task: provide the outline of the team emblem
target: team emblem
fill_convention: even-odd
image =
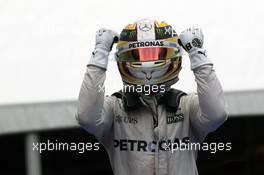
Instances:
[[[152,25],[149,23],[142,23],[139,25],[139,29],[142,31],[146,32],[151,30],[152,29]]]

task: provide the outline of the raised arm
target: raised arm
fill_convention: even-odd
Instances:
[[[107,68],[108,58],[109,53],[115,40],[116,35],[113,31],[104,29],[100,29],[96,35],[96,46],[89,63],[87,66],[87,68],[81,88],[79,95],[78,103],[77,120],[82,127],[90,133],[96,136],[101,142],[110,129],[112,125],[113,115],[112,107],[114,98],[109,97],[105,97],[104,90],[105,73]]]
[[[227,118],[227,115],[225,109],[225,104],[222,87],[213,69],[213,65],[211,61],[207,56],[205,49],[203,49],[203,34],[200,28],[191,28],[181,33],[180,38],[181,42],[184,48],[189,54],[191,64],[191,68],[195,76],[195,80],[197,84],[197,95],[190,96],[190,116],[191,124],[199,136],[203,137],[209,132],[211,132],[218,128]]]

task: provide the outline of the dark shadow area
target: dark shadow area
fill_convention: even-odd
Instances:
[[[0,136],[0,174],[3,175],[24,175],[26,174],[25,155],[24,138],[24,134],[18,134],[14,135],[8,135]]]
[[[79,147],[79,151],[62,151],[64,150],[56,151],[46,151],[41,154],[42,158],[43,175],[89,175],[112,175],[112,172],[108,156],[102,145],[100,145],[100,149],[97,151],[92,150],[90,151],[86,151],[83,153],[78,153],[83,151],[83,143],[90,145],[94,145],[97,141],[94,137],[89,134],[82,129],[69,129],[67,130],[54,131],[44,132],[40,133],[41,141],[47,143],[47,139],[48,140],[53,143],[67,143],[72,145],[76,145]]]
[[[205,142],[211,143],[215,142],[216,143],[224,142],[223,143],[232,142],[232,151],[219,151],[214,154],[210,153],[211,152],[200,151],[198,157],[198,162],[197,162],[200,175],[212,175],[210,174],[219,175],[232,175],[236,174],[243,175],[264,175],[264,128],[262,125],[264,122],[264,117],[255,117],[252,116],[248,117],[236,117],[230,118],[217,130],[206,137]]]

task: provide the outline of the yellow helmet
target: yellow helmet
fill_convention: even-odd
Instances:
[[[170,86],[178,81],[178,75],[181,69],[182,49],[178,42],[178,36],[173,28],[168,24],[164,22],[159,22],[155,20],[146,19],[142,19],[132,24],[127,25],[122,31],[120,35],[120,39],[117,44],[115,56],[117,63],[123,82],[127,84],[140,85],[144,85],[165,84]]]

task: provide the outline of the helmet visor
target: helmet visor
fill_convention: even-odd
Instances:
[[[180,56],[180,50],[172,48],[156,47],[150,47],[146,48],[139,48],[131,50],[125,51],[117,55],[116,56],[116,60],[119,61],[133,61],[142,62],[153,61],[169,59],[175,58],[179,56]]]

